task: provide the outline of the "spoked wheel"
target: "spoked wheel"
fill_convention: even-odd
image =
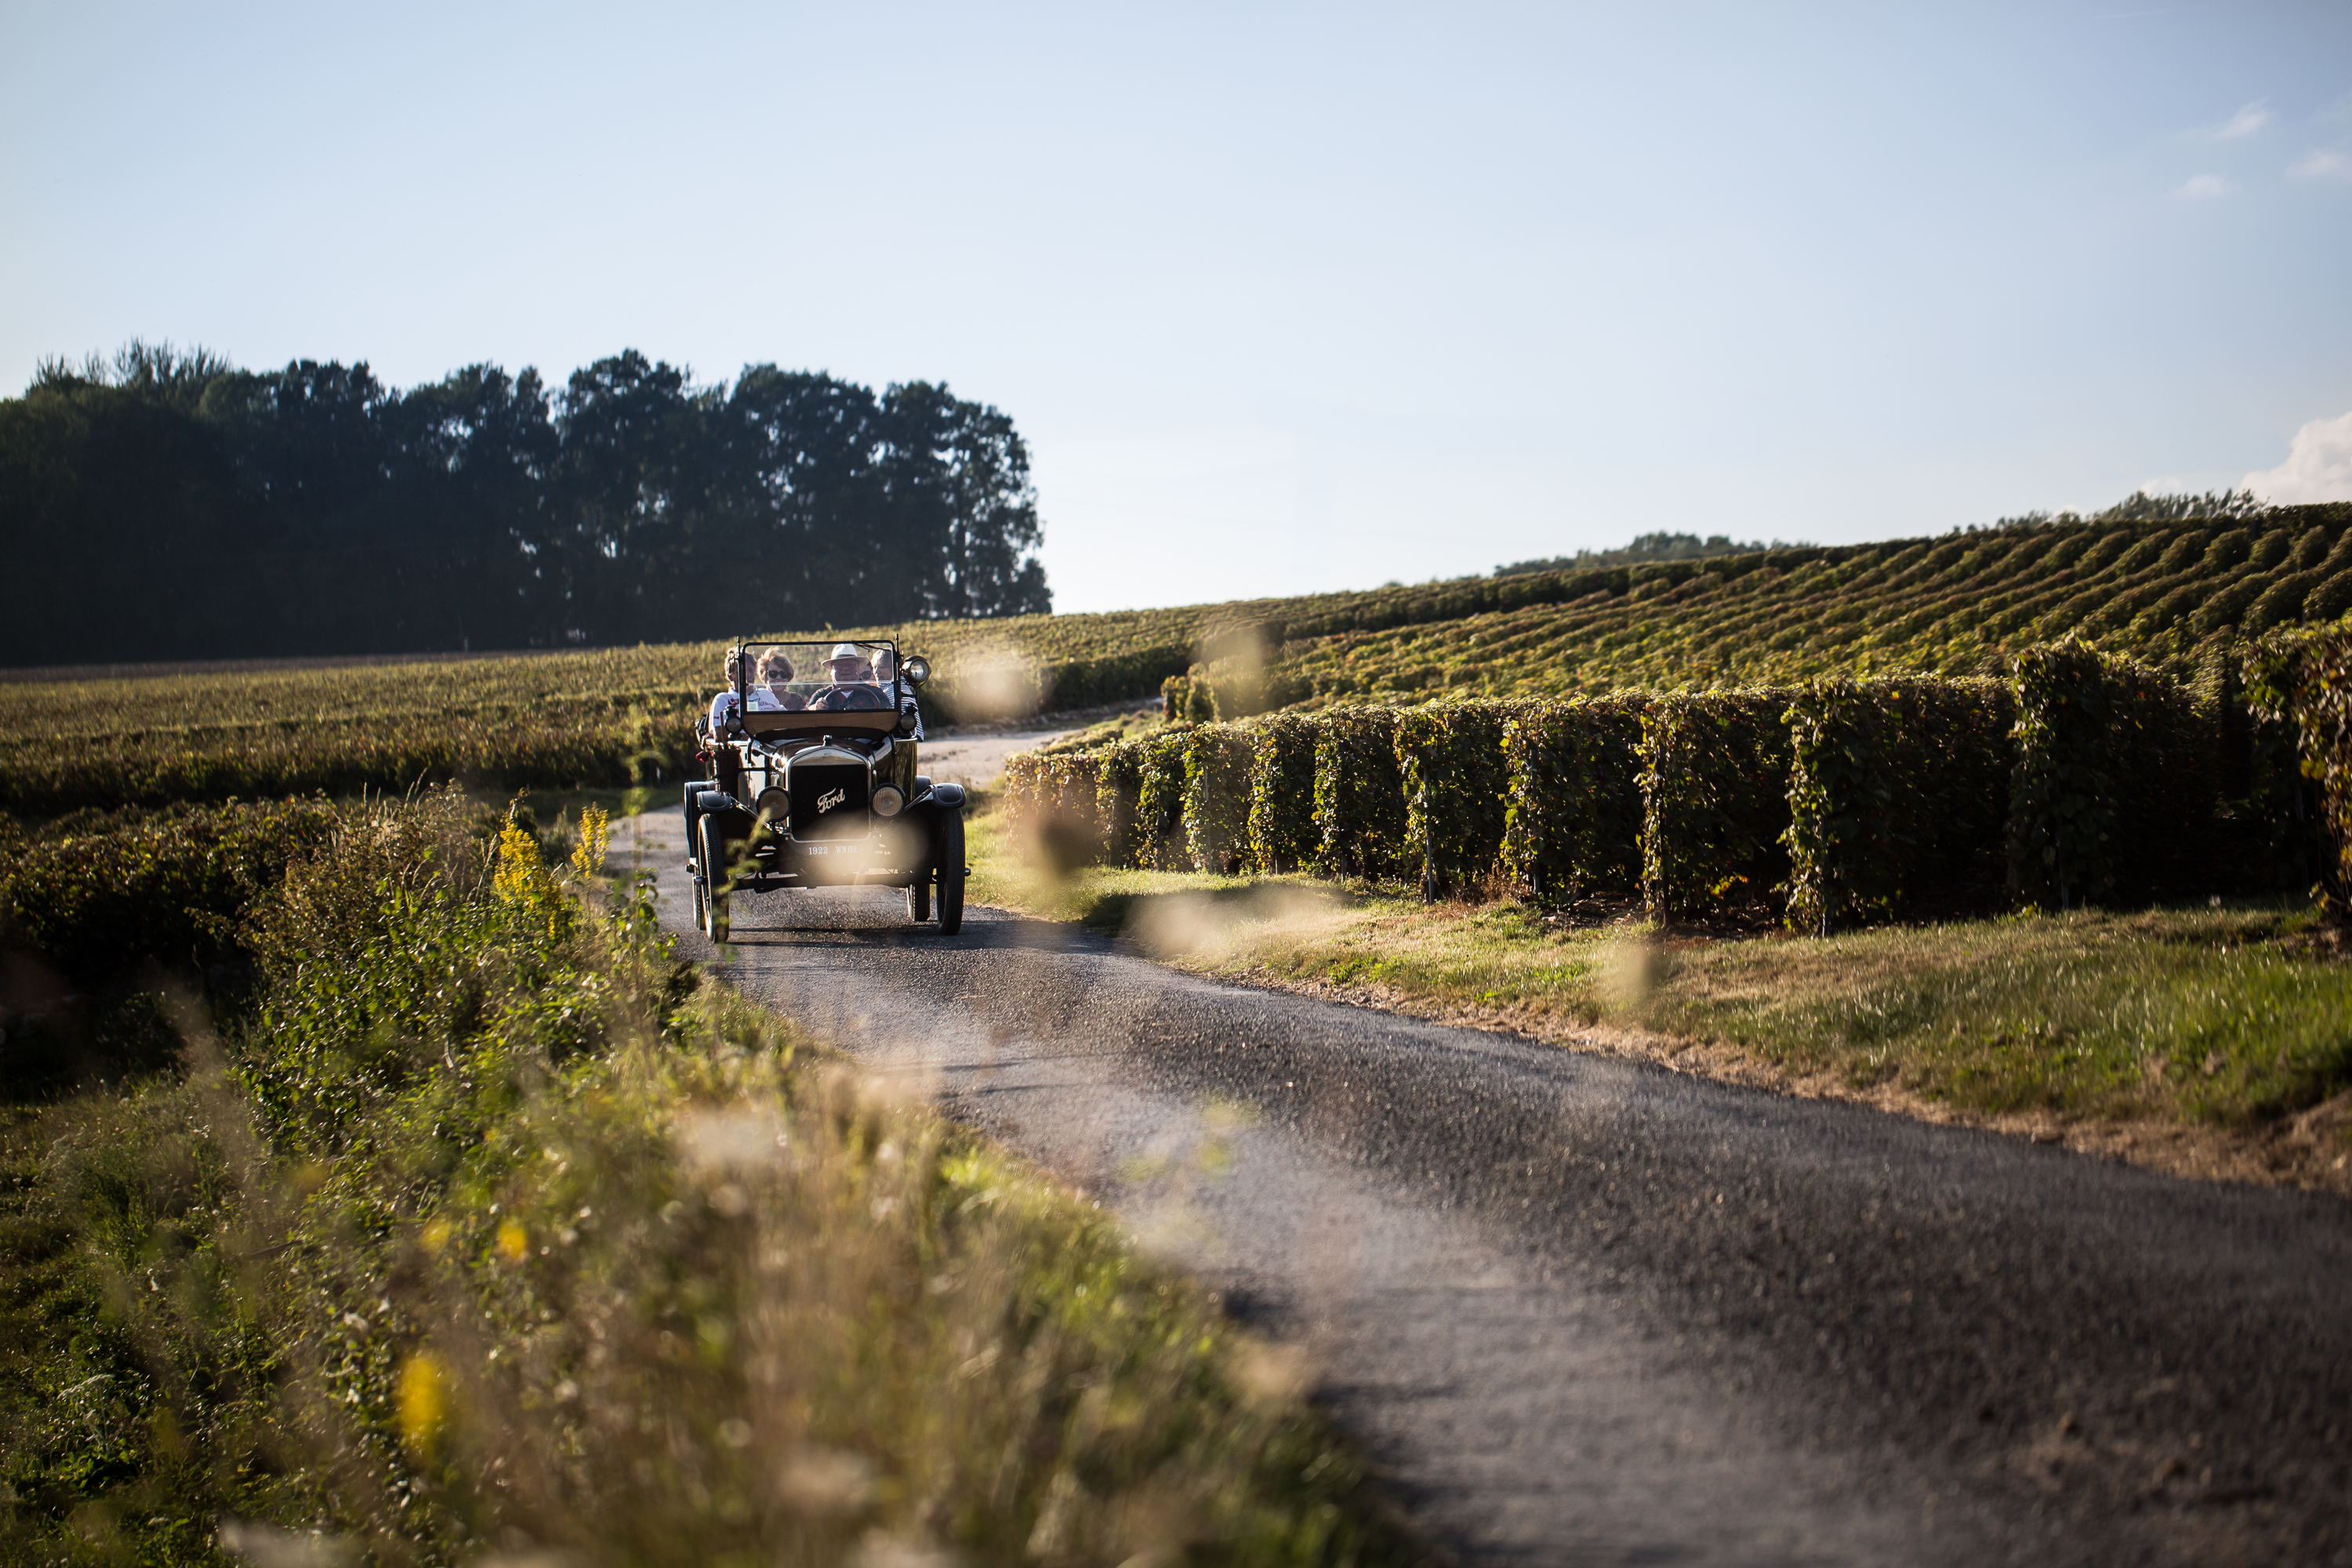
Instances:
[[[941,821],[937,841],[939,922],[941,935],[955,935],[960,931],[963,907],[965,860],[965,836],[961,810],[950,812]]]
[[[930,871],[927,868],[906,889],[908,914],[910,921],[916,923],[927,922],[930,917],[931,894]]]
[[[727,848],[721,822],[716,815],[704,815],[697,824],[698,851],[702,871],[698,907],[700,926],[713,942],[723,943],[728,940],[730,930]]]

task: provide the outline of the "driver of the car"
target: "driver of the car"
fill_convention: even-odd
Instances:
[[[875,673],[871,661],[856,644],[842,643],[835,646],[828,662],[832,680],[835,685],[874,684]]]

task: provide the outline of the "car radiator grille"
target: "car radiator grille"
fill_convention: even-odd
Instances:
[[[791,768],[788,787],[790,829],[795,838],[811,839],[862,836],[868,831],[869,773],[862,764],[811,763]]]

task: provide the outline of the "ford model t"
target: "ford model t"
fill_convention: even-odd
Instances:
[[[909,921],[923,922],[936,911],[942,934],[960,931],[965,875],[964,790],[955,784],[938,784],[917,772],[917,744],[922,728],[914,691],[930,673],[921,658],[900,659],[895,643],[865,641],[832,643],[745,643],[730,653],[733,689],[720,694],[697,726],[714,776],[687,783],[683,795],[698,925],[716,942],[728,939],[731,897],[782,889],[859,886],[904,888]]]

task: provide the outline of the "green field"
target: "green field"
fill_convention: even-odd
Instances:
[[[2013,650],[2071,632],[2185,679],[2224,648],[2277,625],[2325,622],[2352,607],[2352,506],[2332,505],[2200,522],[2062,522],[1880,544],[1784,550],[1687,561],[1131,612],[762,634],[891,636],[932,657],[940,673],[929,698],[937,719],[993,718],[1138,698],[1199,664],[1204,704],[1234,711],[1360,700],[1407,703],[1448,691],[1492,695],[1701,688],[1845,674],[1996,672]],[[421,779],[457,778],[491,788],[675,784],[690,763],[692,718],[719,683],[722,640],[698,644],[320,668],[0,682],[0,809],[25,818],[124,804],[407,788]]]

